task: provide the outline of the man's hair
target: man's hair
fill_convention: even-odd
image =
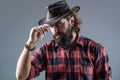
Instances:
[[[73,17],[75,18],[73,29],[76,31],[74,32],[79,32],[80,31],[80,27],[81,23],[82,23],[80,19],[76,13],[73,13]]]
[[[72,13],[68,14],[65,18],[68,20],[73,16],[75,20],[74,22],[73,29],[75,32],[79,32],[80,31],[80,27],[81,23],[82,23],[80,19],[76,13]]]

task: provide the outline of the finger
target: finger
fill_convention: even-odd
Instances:
[[[46,31],[44,29],[46,28],[41,28],[42,34],[43,32],[44,36]]]
[[[45,32],[47,32],[44,27],[39,27],[35,29],[38,31],[40,32],[38,33],[45,35]]]
[[[49,31],[48,30],[49,25],[48,24],[44,24],[37,27],[44,33]]]
[[[49,31],[50,25],[49,24],[45,24],[46,28],[45,26],[45,30]]]
[[[46,27],[47,28],[51,25],[48,24],[44,24]]]
[[[40,32],[40,31],[37,27],[33,27],[32,30],[33,32],[37,32],[35,31]]]

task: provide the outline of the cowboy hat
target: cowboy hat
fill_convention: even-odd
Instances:
[[[44,18],[40,20],[39,19],[38,25],[46,24],[53,25],[54,24],[64,17],[71,13],[74,13],[75,11],[75,13],[79,11],[80,9],[80,7],[78,6],[76,6],[70,9],[66,1],[65,0],[61,0],[61,1],[56,2],[52,4],[47,7],[47,16]]]

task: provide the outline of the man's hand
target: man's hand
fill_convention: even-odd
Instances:
[[[16,70],[16,76],[17,80],[26,80],[28,77],[30,72],[31,64],[32,51],[27,50],[29,49],[24,48],[18,60]],[[32,28],[30,33],[29,36],[28,40],[26,44],[28,45],[30,49],[34,48],[37,42],[44,37],[45,34],[48,30],[49,25],[45,24],[35,27]]]
[[[44,36],[47,31],[48,33],[48,29],[49,25],[48,24],[45,24],[35,27],[32,28],[30,34],[29,33],[29,38],[27,42],[27,45],[31,48],[33,48],[39,40],[41,40]]]

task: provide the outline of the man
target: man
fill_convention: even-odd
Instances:
[[[22,52],[17,64],[16,75],[17,79],[20,80],[28,80],[38,76],[39,75],[41,71],[45,70],[46,72],[46,80],[112,80],[111,75],[111,70],[108,63],[108,56],[104,47],[98,43],[92,40],[82,36],[79,32],[80,30],[79,25],[80,27],[81,22],[76,13],[79,11],[80,7],[76,6],[71,9],[70,9],[65,0],[63,2],[63,0],[52,4],[48,6],[47,11],[48,9],[47,17],[40,20],[39,22],[39,26],[35,27],[32,28],[29,37],[28,41],[26,43],[25,47]],[[50,29],[51,32],[53,36],[53,40],[49,42],[43,43],[43,45],[35,51],[33,55],[32,54],[38,41],[39,41],[44,37],[46,33]]]

